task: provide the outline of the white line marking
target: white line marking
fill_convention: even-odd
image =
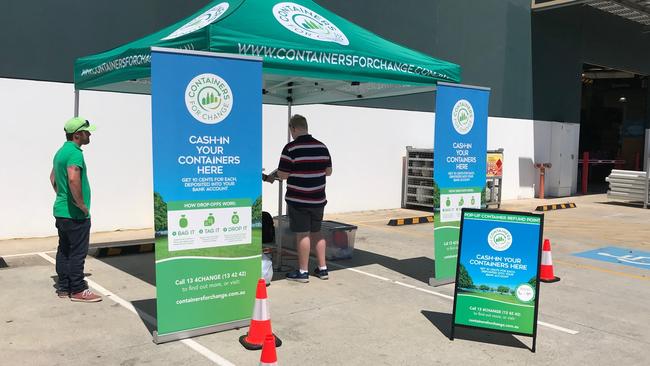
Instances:
[[[578,331],[573,330],[565,328],[555,325],[549,323],[541,322],[543,321],[538,321],[538,325],[546,326],[547,327],[570,334],[575,335],[579,333]]]
[[[454,297],[441,293],[427,289],[404,283],[399,281],[393,280],[366,272],[358,269],[352,268],[347,267],[336,263],[328,262],[328,266],[329,265],[361,274],[388,282],[408,288],[440,297],[453,301]],[[548,323],[547,323],[538,320],[537,324],[543,326],[573,335],[579,334],[579,331],[572,330]]]
[[[27,256],[38,255],[41,253],[55,253],[56,251],[54,250],[52,251],[40,252],[22,253],[12,254],[4,255],[0,255],[0,257],[5,258],[18,257],[23,256]]]
[[[156,326],[158,321],[149,314],[142,312],[138,312],[133,305],[97,283],[87,278],[86,279],[87,283],[94,289],[106,297],[117,303],[134,314],[138,315],[145,321],[151,325]],[[198,353],[220,366],[235,366],[234,364],[208,349],[192,339],[185,339],[180,341]],[[56,261],[44,252],[38,252],[37,254],[52,264],[56,264]]]
[[[202,345],[195,341],[191,339],[184,339],[180,341],[197,352],[215,363],[215,364],[223,366],[235,366],[235,365]]]

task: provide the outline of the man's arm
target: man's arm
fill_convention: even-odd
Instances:
[[[56,193],[58,193],[55,176],[54,168],[52,168],[50,175],[50,179],[51,185],[55,192]]]
[[[87,217],[89,212],[84,202],[83,198],[81,180],[81,167],[74,165],[67,168],[68,176],[68,182],[71,194],[73,198],[74,203]]]

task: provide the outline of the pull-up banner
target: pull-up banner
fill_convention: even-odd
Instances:
[[[490,90],[486,88],[444,83],[438,83],[436,102],[434,145],[434,233],[435,275],[430,281],[430,285],[440,285],[453,282],[456,269],[458,246],[460,214],[462,208],[481,208],[483,193],[486,183],[486,163],[488,107]]]
[[[467,209],[463,209],[462,214],[459,251],[456,276],[453,317],[451,338],[453,339],[455,326],[486,329],[509,333],[535,337],[539,298],[539,268],[541,256],[541,243],[543,231],[543,214]],[[531,349],[535,352],[535,338]]]
[[[261,270],[261,183],[258,175],[261,170],[262,74],[262,60],[250,58],[236,58],[226,55],[154,48],[152,52],[152,122],[157,310],[157,331],[154,336],[157,343],[248,325],[254,303],[255,289]]]

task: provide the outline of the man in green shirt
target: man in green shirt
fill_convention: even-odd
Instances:
[[[60,298],[69,298],[73,301],[86,302],[97,302],[102,300],[101,296],[96,295],[89,289],[84,277],[84,264],[89,248],[91,192],[87,176],[87,170],[81,146],[89,144],[91,133],[96,128],[86,120],[78,116],[67,121],[64,127],[67,140],[54,156],[53,163],[53,168],[50,175],[50,181],[56,194],[53,210],[59,237],[59,244],[56,257],[56,269],[58,277],[58,288],[57,293]]]

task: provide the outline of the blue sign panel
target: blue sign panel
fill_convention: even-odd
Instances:
[[[608,262],[621,264],[650,270],[650,253],[618,247],[605,247],[599,249],[573,254],[575,256]]]
[[[434,191],[437,196],[434,200],[436,211],[434,216],[435,266],[435,279],[441,283],[448,280],[453,280],[457,255],[460,217],[462,208],[481,208],[482,194],[486,181],[487,119],[490,89],[478,87],[439,83],[436,98],[436,106],[434,142]]]

